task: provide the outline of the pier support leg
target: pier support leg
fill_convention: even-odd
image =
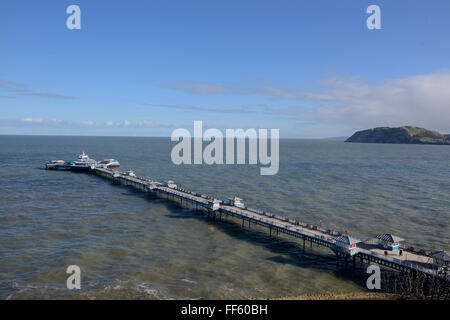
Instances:
[[[242,218],[242,229],[244,229],[244,218]]]
[[[272,231],[271,233],[272,229],[271,226],[270,228],[269,226],[269,236],[272,237]]]
[[[303,238],[303,250],[305,250],[305,242],[306,242],[305,238]]]

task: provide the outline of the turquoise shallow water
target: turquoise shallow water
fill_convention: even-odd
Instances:
[[[407,238],[407,244],[426,249],[450,249],[450,172],[449,168],[450,148],[446,146],[357,144],[330,141],[284,140],[280,141],[280,170],[276,176],[259,176],[259,166],[240,165],[228,166],[189,165],[175,166],[170,162],[171,141],[165,138],[57,137],[0,136],[0,298],[58,298],[107,299],[112,298],[177,299],[275,297],[328,292],[355,292],[364,290],[362,283],[337,267],[329,250],[317,248],[304,252],[294,243],[281,239],[270,239],[265,233],[242,231],[239,225],[209,221],[200,214],[176,206],[160,199],[150,199],[141,194],[91,175],[41,170],[45,161],[52,159],[73,159],[83,150],[95,159],[116,158],[122,163],[121,170],[133,169],[138,175],[159,180],[175,180],[180,186],[223,199],[237,194],[249,205],[338,230],[348,230],[362,240],[386,231]],[[65,269],[72,264],[79,265],[82,271],[82,290],[67,291]]]

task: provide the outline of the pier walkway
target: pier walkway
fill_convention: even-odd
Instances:
[[[352,247],[342,243],[342,239],[346,236],[335,231],[329,230],[273,214],[225,202],[221,200],[180,188],[172,182],[164,183],[138,177],[129,172],[125,173],[105,168],[95,167],[93,173],[117,183],[131,186],[144,192],[150,193],[162,198],[179,202],[181,206],[188,206],[206,212],[209,216],[219,219],[226,217],[232,217],[241,221],[242,227],[256,225],[269,229],[269,235],[282,233],[302,240],[304,249],[308,244],[311,248],[315,244],[329,248],[335,253],[338,259],[342,258],[346,264],[351,260],[354,268],[357,262],[361,265],[373,263],[403,272],[413,271],[432,276],[437,276],[450,282],[450,274],[443,272],[431,257],[423,255],[403,249],[403,255],[399,256],[398,251],[386,251],[379,249],[377,245],[359,241]]]

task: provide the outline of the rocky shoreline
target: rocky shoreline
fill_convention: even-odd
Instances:
[[[326,294],[306,295],[288,297],[283,297],[275,300],[396,300],[400,298],[397,295],[385,293],[330,293]]]

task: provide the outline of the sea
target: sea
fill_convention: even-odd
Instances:
[[[353,236],[362,240],[371,239],[382,233],[392,233],[405,239],[404,245],[429,251],[450,249],[450,146],[346,143],[341,141],[280,139],[280,166],[277,175],[260,176],[260,165],[174,165],[171,160],[171,151],[174,145],[169,138],[123,137],[29,136],[0,136],[0,299],[264,299],[333,293],[352,293],[367,292],[363,270],[359,276],[337,264],[334,254],[328,249],[315,246],[304,249],[298,240],[272,235],[256,227],[249,230],[230,220],[221,222],[212,220],[200,212],[121,186],[91,174],[43,170],[47,160],[73,160],[83,151],[96,160],[111,158],[121,161],[120,171],[133,170],[137,175],[159,181],[173,180],[180,187],[221,199],[237,196],[243,199],[245,205],[342,232],[346,230]],[[80,290],[67,289],[67,268],[72,265],[79,266],[81,273]]]

